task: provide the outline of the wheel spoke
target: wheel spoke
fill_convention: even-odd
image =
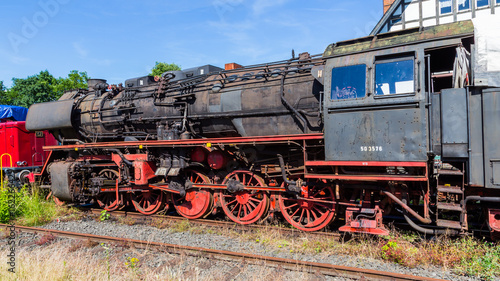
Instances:
[[[326,214],[325,213],[329,210],[323,211],[316,206],[312,206],[314,207],[312,209],[316,210],[320,215]]]
[[[237,216],[239,219],[240,215],[240,214],[242,207],[240,203],[239,206]]]
[[[253,202],[249,201],[248,201],[247,205],[252,206],[255,208],[257,208],[257,207]]]
[[[302,223],[302,221],[303,215],[305,211],[306,210],[302,208],[301,211],[301,213],[298,221],[301,225]]]
[[[233,209],[231,209],[230,213],[233,213],[236,208],[239,204],[240,203],[238,203],[234,205]],[[228,205],[227,203],[226,207]]]
[[[238,200],[236,199],[234,199],[234,200],[228,203],[226,203],[226,206],[230,205]]]
[[[292,219],[300,209],[301,211],[301,208],[297,208],[293,214],[291,215]]]
[[[254,198],[250,197],[249,200],[250,203],[250,200],[255,202],[259,202],[259,203],[263,200],[261,200]]]
[[[295,204],[285,207],[284,208],[284,209],[288,209],[299,205],[297,204],[299,203],[295,203]]]
[[[315,221],[318,219],[318,218],[315,212],[313,211],[316,209],[313,208],[310,210],[313,216]]]

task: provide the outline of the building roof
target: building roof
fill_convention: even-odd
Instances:
[[[404,0],[397,0],[393,2],[393,3],[377,24],[373,29],[370,34],[372,36],[378,34],[384,25],[390,18],[393,13],[394,13],[398,6]]]
[[[500,15],[500,0],[491,0],[487,2],[476,0],[467,1],[463,0],[394,0],[370,34],[371,36],[383,33],[406,29],[410,29],[416,27],[420,28],[456,22],[460,22],[473,19],[487,17],[491,15]],[[393,0],[388,0],[383,3],[387,5]]]

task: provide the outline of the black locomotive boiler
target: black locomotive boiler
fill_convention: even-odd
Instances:
[[[33,105],[29,111],[27,125],[28,130],[50,130],[62,145],[45,147],[51,153],[42,172],[36,175],[58,200],[84,203],[95,202],[110,212],[131,205],[140,213],[151,214],[172,206],[180,216],[195,220],[221,211],[230,219],[241,224],[257,223],[267,218],[283,218],[296,228],[307,231],[323,230],[335,219],[344,220],[339,231],[388,234],[384,221],[389,218],[401,218],[418,231],[431,234],[442,233],[462,234],[477,229],[497,235],[500,229],[500,153],[496,141],[500,135],[499,74],[477,66],[488,61],[477,59],[493,55],[476,48],[477,35],[471,21],[389,33],[331,44],[322,55],[312,56],[306,53],[290,60],[225,70],[209,65],[181,71],[166,72],[158,79],[149,76],[126,80],[124,85],[108,85],[105,80],[89,79],[89,89],[66,92],[58,101]]]

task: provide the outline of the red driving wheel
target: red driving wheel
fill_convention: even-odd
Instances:
[[[318,186],[308,187],[303,187],[299,198],[285,197],[285,193],[279,195],[280,210],[285,219],[294,227],[304,231],[317,231],[327,226],[334,218],[336,213],[335,210],[336,206],[335,201],[335,197],[331,187],[319,185]]]
[[[213,205],[213,196],[210,190],[200,189],[190,189],[186,191],[186,195],[182,197],[176,194],[172,194],[172,201],[177,213],[186,218],[191,219],[196,219],[201,218],[207,216],[211,212]],[[194,183],[210,183],[209,178],[203,174],[197,171],[192,170],[188,170],[186,173],[187,179]]]
[[[219,195],[222,207],[226,215],[233,221],[240,224],[250,224],[255,222],[264,217],[269,208],[269,198],[266,192],[254,190],[244,190],[232,193],[226,190],[220,190]],[[261,187],[265,186],[264,180],[260,177],[249,171],[234,171],[225,177],[223,184],[227,184],[232,179],[237,181],[246,186],[250,186]]]
[[[160,190],[149,190],[140,192],[134,194],[131,201],[137,211],[143,214],[147,215],[151,215],[157,212],[164,205],[163,196],[163,192]]]

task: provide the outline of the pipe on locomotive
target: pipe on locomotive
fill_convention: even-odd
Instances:
[[[383,193],[387,195],[397,203],[404,208],[404,213],[403,215],[406,221],[411,227],[420,232],[425,234],[436,235],[446,234],[451,235],[457,235],[460,233],[458,230],[442,229],[431,229],[422,227],[416,224],[408,217],[408,213],[409,213],[416,218],[422,222],[427,224],[430,223],[430,219],[425,219],[413,210],[406,204],[397,198],[396,196],[389,192],[383,191]],[[490,197],[472,196],[468,196],[464,201],[464,206],[466,206],[469,201],[480,201],[489,202],[500,203],[500,197]]]
[[[500,203],[500,197],[490,197],[472,196],[467,196],[464,202],[464,205],[467,205],[468,201],[472,201],[470,200],[477,201],[492,202],[496,203]]]
[[[425,234],[436,235],[446,234],[451,235],[458,235],[459,231],[458,230],[444,229],[432,229],[426,228],[419,226],[416,224],[409,218],[405,208],[405,212],[403,215],[406,221],[411,227],[420,232]]]
[[[383,193],[389,197],[394,201],[404,208],[405,212],[406,211],[423,223],[425,224],[429,224],[433,221],[431,219],[427,218],[425,218],[421,216],[398,198],[393,194],[389,192],[385,191],[382,191]]]
[[[381,191],[397,203],[403,208],[403,215],[407,223],[414,229],[420,232],[425,234],[436,235],[446,234],[451,235],[459,235],[459,230],[441,229],[431,229],[422,227],[416,224],[408,217],[408,213],[409,213],[423,223],[429,224],[433,221],[422,217],[412,209],[405,203],[399,199],[393,194],[389,192]]]
[[[290,180],[287,177],[284,162],[283,157],[281,154],[277,154],[277,158],[278,157],[282,175],[283,179],[283,180],[287,185],[287,190],[293,192],[300,192],[300,186],[298,186],[296,181]]]

